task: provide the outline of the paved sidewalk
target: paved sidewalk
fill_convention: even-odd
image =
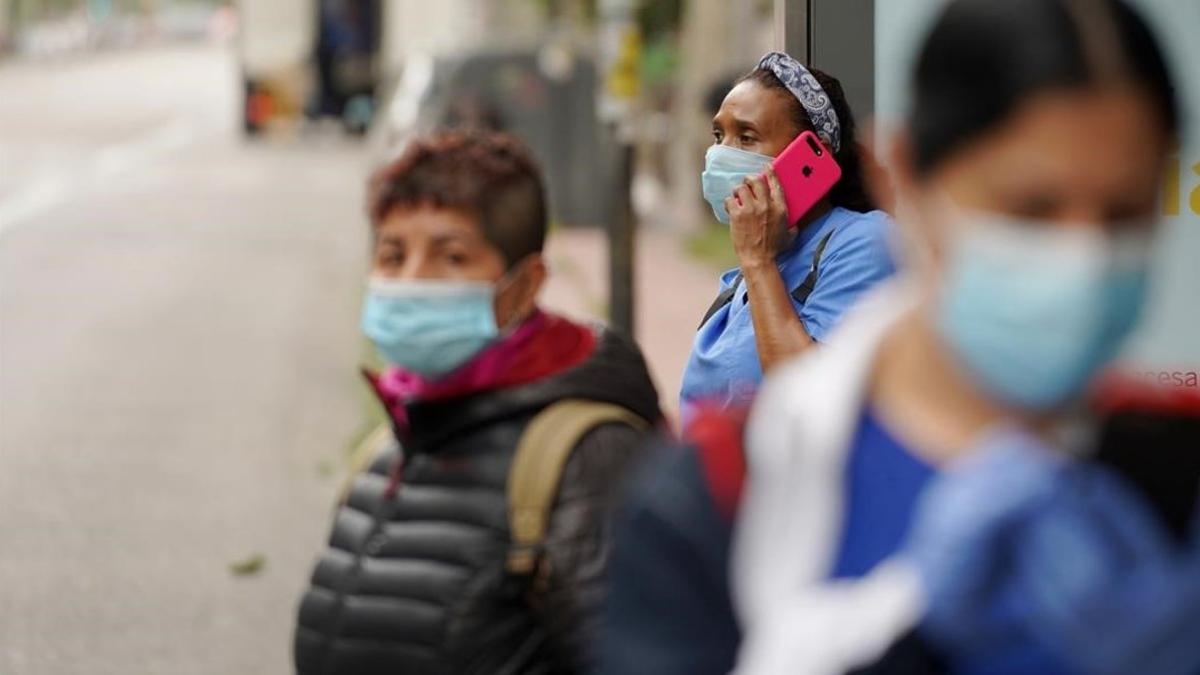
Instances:
[[[237,96],[236,65],[227,51],[188,47],[113,54],[41,67],[21,63],[0,68],[0,368],[0,675],[264,675],[290,672],[290,645],[297,603],[327,532],[338,476],[331,475],[360,419],[358,364],[363,348],[357,325],[367,233],[360,219],[365,168],[360,145],[243,144],[233,133]]]
[[[682,374],[698,323],[717,292],[718,272],[689,257],[684,248],[684,233],[664,230],[644,230],[639,233],[636,272],[636,333],[658,386],[663,407],[672,418],[676,415]],[[607,306],[607,248],[604,230],[573,228],[556,231],[548,241],[547,256],[551,277],[543,297],[545,306],[572,316],[594,319],[604,319]]]

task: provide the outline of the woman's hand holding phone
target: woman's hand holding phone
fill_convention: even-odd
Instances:
[[[787,206],[782,187],[773,168],[769,167],[764,173],[748,176],[725,202],[726,209],[730,215],[731,236],[734,249],[742,268],[766,265],[773,266],[787,229]]]

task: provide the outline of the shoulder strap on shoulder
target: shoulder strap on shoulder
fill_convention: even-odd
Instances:
[[[796,301],[803,304],[812,292],[817,280],[820,261],[827,244],[834,233],[833,229],[820,240],[815,251],[812,266],[807,276],[791,294]],[[701,328],[723,307],[731,302],[743,277],[740,271],[732,281],[730,286],[721,292],[716,298],[705,314],[697,329]]]
[[[385,423],[378,426],[356,445],[349,459],[348,473],[343,481],[339,491],[338,504],[344,504],[348,499],[355,480],[360,474],[368,470],[377,456],[391,445],[395,440],[391,426]]]
[[[573,450],[588,432],[604,424],[624,424],[640,431],[648,430],[651,426],[646,420],[622,406],[577,399],[567,399],[551,405],[535,416],[520,438],[507,479],[508,514],[512,540],[507,561],[507,569],[514,574],[528,574],[535,570],[564,467]]]
[[[743,277],[740,270],[732,281],[729,287],[722,291],[713,302],[705,314],[697,329],[698,330],[704,326],[720,309],[731,302]]]
[[[818,277],[819,264],[825,249],[835,230],[830,230],[821,240],[815,249],[812,266],[808,274],[802,282],[792,293],[792,297],[798,302],[802,304],[807,301],[808,298],[813,291]]]

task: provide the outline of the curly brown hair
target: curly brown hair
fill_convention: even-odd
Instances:
[[[499,249],[509,266],[543,249],[548,222],[545,194],[540,169],[531,154],[519,140],[506,133],[472,130],[441,131],[412,141],[398,158],[379,169],[371,178],[368,191],[368,213],[374,230],[396,209],[426,206],[461,211],[476,219],[486,238]]]

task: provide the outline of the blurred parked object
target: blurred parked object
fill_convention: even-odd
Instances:
[[[316,82],[316,88],[307,112],[310,118],[331,117],[340,118],[348,131],[359,134],[365,133],[374,113],[375,103],[375,92],[379,82],[378,53],[383,8],[379,0],[320,0],[318,35],[314,54]]]
[[[481,51],[534,49],[544,36],[545,20],[538,4],[529,0],[443,0],[433,3],[416,0],[239,0],[241,28],[240,52],[245,80],[244,127],[251,136],[268,127],[283,131],[294,130],[301,121],[293,102],[303,100],[308,119],[337,118],[350,133],[364,133],[375,117],[380,97],[391,100],[393,86],[409,63],[429,56],[458,58]]]
[[[574,59],[570,73],[561,78],[550,78],[543,72],[537,50],[475,52],[460,56],[432,57],[412,56],[382,114],[379,134],[386,152],[396,151],[412,134],[447,125],[499,127],[520,137],[532,150],[544,168],[554,222],[571,225],[596,225],[610,221],[612,187],[609,179],[614,151],[599,123],[595,103],[597,76],[593,63],[584,57]]]
[[[238,49],[244,86],[243,128],[248,135],[258,134],[269,126],[294,122],[309,88],[308,75],[304,68],[313,49],[317,16],[310,0],[240,0]]]

